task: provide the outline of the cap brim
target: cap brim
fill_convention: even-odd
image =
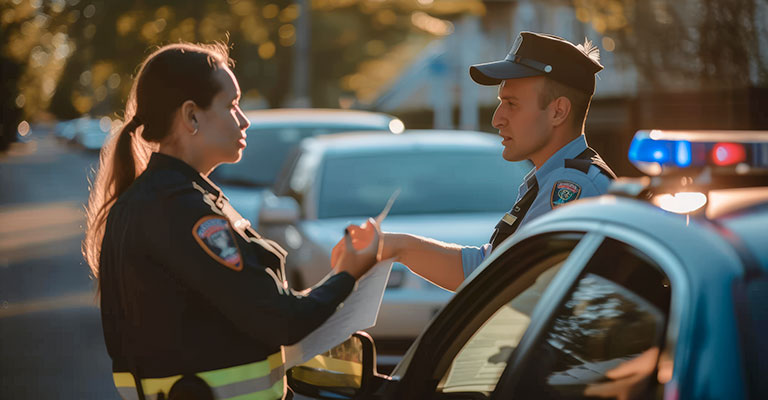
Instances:
[[[504,60],[474,65],[470,67],[470,77],[477,83],[483,85],[499,85],[503,80],[545,75],[544,72],[510,61]]]

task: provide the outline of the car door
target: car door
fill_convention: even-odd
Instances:
[[[559,231],[533,236],[511,246],[501,246],[499,255],[465,286],[419,339],[419,343],[393,373],[396,382],[382,389],[393,398],[473,399],[498,398],[546,398],[563,399],[596,398],[654,398],[660,396],[663,388],[660,384],[671,378],[671,343],[665,347],[671,297],[671,281],[656,260],[661,258],[666,265],[675,260],[657,255],[657,249],[647,243],[632,245],[630,239],[619,240],[600,232],[575,232]]]
[[[665,334],[669,319],[672,287],[670,279],[657,262],[628,243],[605,237],[581,271],[569,271],[559,277],[565,289],[552,294],[551,300],[542,308],[515,352],[507,361],[507,366],[491,399],[516,398],[561,399],[615,398],[622,399],[663,399],[663,384],[672,377],[672,361],[665,350]]]
[[[569,263],[581,263],[584,258],[580,253],[591,253],[594,245],[580,232],[559,232],[526,239],[506,251],[500,251],[481,273],[459,291],[417,340],[392,374],[393,381],[381,389],[386,398],[430,398],[444,394],[453,398],[474,398],[478,395],[482,398],[494,388],[509,355],[509,349],[513,349],[525,331],[538,301],[558,271]],[[486,359],[501,360],[501,364],[490,361],[484,362],[478,358],[481,353]],[[513,333],[503,338],[498,335],[506,329]]]

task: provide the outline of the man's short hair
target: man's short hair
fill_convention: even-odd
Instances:
[[[539,95],[539,105],[542,110],[546,108],[551,102],[560,97],[566,97],[571,103],[571,109],[570,113],[573,118],[572,123],[574,128],[579,128],[580,132],[583,130],[586,118],[591,101],[592,95],[549,78],[545,76],[545,81]]]

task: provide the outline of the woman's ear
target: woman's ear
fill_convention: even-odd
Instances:
[[[182,105],[180,110],[182,126],[192,135],[196,134],[199,128],[196,113],[198,109],[195,102],[191,100],[186,100]]]
[[[551,104],[550,103],[551,109],[551,121],[553,126],[558,126],[566,122],[570,114],[571,108],[571,102],[566,96],[561,96],[553,100]]]

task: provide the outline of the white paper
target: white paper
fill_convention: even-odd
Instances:
[[[393,258],[379,262],[374,266],[356,283],[355,288],[329,319],[295,345],[284,347],[286,366],[288,368],[304,363],[319,354],[324,353],[348,339],[355,331],[367,329],[375,325],[377,317],[393,262]]]

